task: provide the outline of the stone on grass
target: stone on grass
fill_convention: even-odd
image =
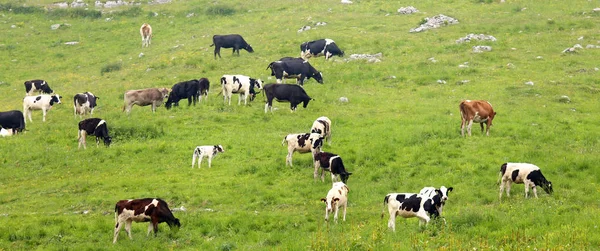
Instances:
[[[349,101],[347,97],[340,97],[339,100],[339,102],[344,103],[350,102]]]
[[[472,48],[474,53],[481,53],[487,51],[491,51],[492,49],[492,47],[490,46],[473,46]]]
[[[560,102],[565,103],[570,103],[571,101],[569,97],[565,95],[562,95],[559,99]]]
[[[438,15],[424,18],[424,23],[419,26],[415,28],[411,28],[409,32],[413,33],[416,32],[421,32],[430,29],[432,29],[453,24],[458,24],[459,22],[458,20],[448,16],[442,15],[444,14],[440,14]]]
[[[471,33],[462,38],[460,38],[455,42],[458,43],[471,42],[471,40],[490,41],[496,42],[497,40],[494,36],[482,34],[475,34]]]
[[[402,7],[397,10],[398,13],[401,14],[410,14],[418,12],[418,8],[417,10],[416,8],[412,6],[408,6],[406,7]]]

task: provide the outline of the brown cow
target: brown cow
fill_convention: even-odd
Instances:
[[[464,128],[466,124],[467,126],[468,135],[471,136],[471,130],[473,122],[480,123],[482,134],[484,128],[483,124],[486,123],[486,135],[489,136],[489,130],[492,125],[492,121],[496,113],[489,102],[484,100],[464,100],[459,105],[461,116],[461,134],[464,138]]]
[[[144,46],[148,48],[151,43],[152,33],[152,28],[149,24],[145,23],[141,26],[140,31],[140,32],[142,39],[142,49]]]
[[[167,204],[164,200],[157,198],[143,198],[145,199],[123,200],[118,201],[115,207],[115,219],[116,223],[114,231],[114,236],[113,243],[117,242],[119,231],[125,222],[125,229],[130,239],[132,239],[131,234],[131,224],[133,221],[138,222],[150,222],[148,228],[148,236],[153,229],[156,236],[158,229],[158,223],[166,222],[171,228],[175,227],[179,228],[181,225],[179,219],[175,218],[172,213]]]
[[[155,112],[157,106],[159,106],[163,103],[164,99],[168,97],[170,90],[169,88],[147,88],[149,89],[135,90],[130,90],[124,93],[124,104],[123,111],[126,111],[128,115],[130,111],[134,104],[142,106],[152,105],[152,111]]]

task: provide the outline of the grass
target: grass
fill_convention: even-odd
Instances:
[[[467,249],[504,250],[524,249],[589,250],[600,249],[599,219],[598,130],[598,49],[582,49],[572,54],[560,53],[568,47],[598,43],[594,2],[530,1],[357,1],[349,5],[323,1],[221,1],[213,3],[186,1],[103,10],[55,10],[47,0],[6,2],[0,6],[0,111],[21,109],[25,80],[44,78],[63,99],[63,104],[55,106],[42,124],[40,112],[34,112],[26,134],[0,139],[0,250],[31,249],[88,249],[287,250],[463,250]],[[248,106],[224,105],[218,93],[221,74],[245,74],[271,82],[267,64],[284,56],[298,56],[300,43],[321,38],[332,38],[346,54],[383,53],[382,62],[371,64],[360,61],[310,59],[313,66],[323,72],[325,84],[308,81],[304,88],[315,101],[291,114],[287,103],[273,104],[279,110],[265,114],[262,93]],[[323,149],[340,155],[351,173],[347,222],[326,224],[321,199],[332,184],[313,180],[309,155],[294,154],[294,168],[285,167],[286,148],[280,144],[285,134],[305,132],[319,115],[332,119],[333,142]],[[381,217],[383,196],[390,192],[415,192],[426,186],[454,186],[444,212],[448,225],[433,222],[426,228],[420,228],[416,219],[397,219],[397,233],[387,230],[387,216]],[[133,224],[132,242],[122,233],[116,246],[111,244],[114,222],[114,204],[124,198],[161,197],[173,208],[186,208],[173,214],[183,222],[180,231],[171,231],[161,223],[158,237],[145,237],[146,224]],[[122,112],[122,95],[126,90],[154,87],[170,87],[177,82],[205,77],[212,81],[209,97],[194,108],[185,105],[169,110],[159,107],[154,115],[148,107],[134,107],[129,117]],[[555,187],[553,196],[540,193],[540,199],[523,199],[523,185],[513,185],[512,196],[498,201],[498,171],[503,162],[529,162],[538,165]],[[94,115],[106,120],[114,142],[110,148],[94,147],[90,137],[87,150],[77,150],[77,122],[70,105],[72,94],[89,91],[100,97]],[[460,138],[458,103],[463,99],[489,99],[498,113],[489,138],[481,135],[476,127],[471,138]],[[211,35],[239,33],[252,45],[256,53],[222,51],[223,58],[214,60]],[[190,169],[193,147],[207,144],[222,144],[226,152],[213,159],[213,168]],[[422,20],[440,13],[458,19],[460,23],[419,33],[408,33]],[[141,48],[139,26],[150,22],[155,33],[150,48]],[[469,33],[494,35],[498,42],[454,43]],[[411,15],[395,15],[397,8],[412,5],[421,11]],[[328,24],[298,34],[298,28],[321,21]],[[492,52],[471,53],[474,45],[492,45]],[[52,24],[71,24],[56,30],[49,29]],[[571,103],[560,102],[561,95],[568,95]],[[344,95],[349,103],[337,101]],[[457,67],[468,61],[469,68]]]

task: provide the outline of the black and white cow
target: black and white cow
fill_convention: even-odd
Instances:
[[[346,171],[342,159],[339,155],[327,152],[319,152],[314,154],[314,179],[317,179],[319,169],[320,169],[322,181],[324,181],[324,172],[328,170],[331,174],[332,182],[335,182],[337,176],[341,181],[347,184],[347,180],[352,173]]]
[[[432,197],[411,193],[388,193],[384,199],[384,211],[387,204],[390,217],[388,223],[388,227],[395,231],[395,222],[396,216],[400,216],[406,218],[418,217],[420,221],[419,225],[426,224],[430,221],[431,217],[440,217],[438,209],[442,203],[441,199],[442,195],[440,190],[435,190],[436,194]]]
[[[528,198],[529,188],[531,187],[536,198],[538,199],[536,187],[539,186],[548,194],[552,194],[553,190],[552,183],[545,178],[538,166],[527,163],[505,163],[501,166],[500,173],[500,182],[501,180],[499,198],[501,199],[505,187],[507,196],[510,196],[511,183],[524,184],[525,186],[525,197]]]
[[[222,89],[222,93],[224,97],[224,101],[230,105],[231,105],[231,98],[234,93],[239,93],[238,104],[239,105],[241,104],[241,100],[244,100],[244,105],[247,105],[247,100],[249,96],[251,102],[255,99],[257,92],[256,90],[262,90],[263,86],[263,80],[251,78],[243,75],[223,75],[221,79]]]
[[[286,157],[286,165],[289,164],[292,168],[292,156],[294,152],[306,153],[311,152],[311,156],[313,157],[313,162],[315,154],[321,151],[322,144],[323,138],[319,134],[313,133],[304,133],[302,134],[289,134],[285,136],[282,142],[282,146],[287,142],[288,149],[288,153]]]
[[[174,227],[179,228],[181,225],[179,219],[175,218],[172,213],[167,204],[164,200],[157,198],[143,198],[145,199],[123,200],[118,201],[115,206],[115,220],[116,222],[114,230],[114,236],[113,243],[117,242],[119,232],[125,223],[125,229],[130,239],[132,239],[131,232],[131,225],[133,221],[138,222],[149,222],[148,231],[147,236],[154,230],[155,237],[158,231],[158,224],[164,222],[168,224],[170,228]]]
[[[178,83],[172,86],[172,89],[165,104],[166,109],[170,109],[172,105],[173,106],[178,106],[179,101],[182,99],[188,99],[188,106],[190,106],[193,102],[194,106],[198,102],[200,95],[207,95],[209,82],[207,78],[203,78],[199,80],[195,79]],[[207,89],[202,90],[203,87]]]
[[[281,60],[272,62],[268,65],[267,69],[271,69],[271,76],[275,76],[277,80],[277,83],[282,83],[282,78],[297,78],[297,84],[302,85],[306,79],[314,78],[318,83],[323,84],[323,80],[322,73],[317,70],[307,61],[300,59],[289,58],[286,60]]]
[[[91,118],[80,121],[78,125],[79,130],[78,131],[78,142],[79,140],[78,150],[83,145],[84,149],[86,149],[86,139],[87,135],[92,135],[96,137],[97,148],[100,142],[101,138],[107,147],[111,145],[112,139],[109,135],[107,126],[106,121],[99,118]]]
[[[301,57],[306,60],[313,56],[316,57],[324,55],[327,60],[333,56],[338,56],[343,57],[344,55],[343,51],[339,49],[335,42],[331,39],[320,39],[315,41],[305,42],[300,45],[301,53]]]
[[[207,99],[209,90],[210,88],[210,81],[206,78],[201,78],[197,81],[199,81],[199,101],[203,100],[202,99],[202,96],[204,96],[205,100]]]
[[[22,112],[17,110],[11,110],[13,111],[0,112],[0,127],[8,131],[11,135],[19,133],[25,130],[25,121],[24,116]]]
[[[211,47],[215,45],[214,56],[216,60],[217,53],[221,59],[220,48],[233,48],[233,53],[237,52],[239,57],[239,50],[244,49],[252,54],[254,52],[253,48],[247,43],[241,35],[237,34],[232,34],[228,35],[213,35],[213,43]]]
[[[326,206],[325,216],[325,220],[328,221],[329,216],[330,212],[334,214],[334,221],[337,223],[339,208],[343,207],[344,212],[343,213],[343,221],[345,221],[348,201],[348,197],[349,189],[345,183],[341,182],[334,182],[326,197],[321,199],[322,202],[325,202]]]
[[[61,104],[60,100],[62,97],[57,94],[52,95],[27,96],[23,100],[23,113],[25,117],[28,117],[30,122],[32,122],[31,114],[33,110],[43,110],[43,121],[46,122],[46,115],[48,111],[52,108],[54,104]]]
[[[269,109],[272,113],[272,104],[274,99],[279,102],[289,102],[291,111],[293,113],[296,109],[298,104],[303,103],[303,107],[306,108],[308,104],[312,99],[305,91],[302,87],[297,85],[277,84],[266,84],[263,89],[267,99],[265,106],[265,114]]]
[[[50,94],[54,93],[53,92],[53,91],[45,80],[41,80],[37,79],[39,80],[33,80],[25,81],[24,83],[26,92],[26,96],[29,96],[34,94],[34,92]]]
[[[202,160],[205,156],[208,157],[208,164],[210,169],[211,167],[212,158],[216,156],[219,152],[220,153],[224,152],[224,149],[222,145],[208,145],[204,146],[197,146],[194,151],[193,153],[192,164],[192,168],[194,168],[197,159],[198,167],[200,169]]]
[[[90,115],[93,115],[94,108],[98,105],[97,104],[96,100],[100,98],[96,96],[93,93],[89,92],[85,92],[83,93],[79,93],[74,96],[74,114],[82,116],[89,112]]]
[[[426,196],[431,198],[435,196],[437,194],[436,190],[440,190],[441,196],[441,204],[438,209],[438,211],[440,215],[441,216],[443,209],[443,207],[448,199],[448,192],[453,191],[453,187],[448,188],[444,186],[442,186],[438,189],[434,187],[425,187],[418,193],[421,195]]]
[[[312,126],[311,129],[311,133],[318,133],[327,141],[330,146],[331,142],[331,121],[328,117],[322,116],[321,116],[314,121]]]

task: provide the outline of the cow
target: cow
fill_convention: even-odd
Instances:
[[[511,183],[524,184],[525,186],[525,197],[528,198],[529,188],[531,187],[536,198],[538,198],[536,186],[540,186],[547,194],[552,194],[553,190],[552,183],[545,178],[538,166],[527,163],[505,163],[501,165],[499,182],[501,182],[500,187],[499,199],[502,199],[502,194],[505,188],[507,196],[510,196]]]
[[[181,225],[179,219],[175,218],[172,213],[167,204],[164,200],[157,198],[143,198],[145,199],[122,200],[118,201],[115,206],[115,217],[116,225],[115,223],[113,244],[116,243],[120,229],[121,229],[125,223],[125,229],[130,239],[132,239],[131,232],[131,225],[133,221],[138,222],[150,222],[148,228],[148,236],[153,229],[156,237],[159,223],[166,222],[170,228],[174,227],[179,228]]]
[[[313,133],[304,133],[300,134],[289,134],[285,136],[282,142],[282,146],[287,142],[288,149],[288,153],[286,157],[286,165],[289,164],[292,168],[292,154],[297,151],[301,153],[305,153],[312,152],[311,156],[313,157],[313,162],[315,154],[321,151],[322,144],[323,138],[319,134]]]
[[[206,78],[201,78],[197,81],[199,81],[199,101],[203,100],[202,99],[202,96],[204,96],[205,100],[207,100],[210,87],[210,81]]]
[[[244,101],[244,105],[247,105],[247,99],[250,95],[250,101],[253,101],[257,93],[256,89],[262,90],[263,86],[263,80],[251,78],[243,75],[223,75],[221,79],[222,93],[224,97],[224,101],[230,105],[231,105],[231,98],[233,93],[239,93],[238,104],[240,106],[242,98]]]
[[[46,115],[48,111],[52,108],[54,104],[61,104],[61,96],[57,94],[51,95],[27,96],[23,100],[23,113],[25,117],[28,117],[30,122],[32,122],[31,114],[33,110],[43,110],[43,122],[47,121],[46,120]]]
[[[430,198],[434,197],[437,193],[436,190],[438,190],[441,192],[441,204],[437,209],[439,213],[440,217],[441,216],[443,209],[443,207],[448,199],[448,192],[453,191],[453,187],[446,188],[445,186],[442,186],[438,189],[434,187],[425,187],[420,190],[419,195],[425,196]],[[444,221],[445,223],[445,218]]]
[[[207,78],[202,78],[198,80],[193,79],[188,81],[180,82],[172,86],[171,91],[165,104],[166,109],[170,109],[172,105],[177,106],[181,99],[188,99],[188,106],[190,106],[193,102],[194,106],[199,101],[200,95],[207,95],[210,83]]]
[[[213,44],[210,45],[210,47],[215,46],[214,56],[216,60],[217,53],[221,59],[220,48],[233,48],[233,53],[237,52],[239,57],[239,50],[244,49],[250,53],[254,52],[253,48],[247,43],[241,35],[237,34],[230,34],[228,35],[213,35]]]
[[[328,117],[322,116],[321,116],[314,121],[312,126],[311,129],[311,133],[318,133],[326,140],[330,146],[331,142],[331,121]]]
[[[212,158],[216,156],[219,152],[224,152],[224,148],[220,145],[208,145],[204,146],[197,146],[194,151],[193,153],[192,164],[192,168],[194,168],[197,159],[198,167],[199,168],[201,168],[201,164],[202,160],[205,156],[208,157],[208,164],[210,169],[211,167]]]
[[[313,161],[314,159],[314,179],[317,179],[319,169],[320,169],[322,182],[324,181],[324,171],[329,171],[331,174],[332,182],[335,182],[337,176],[339,180],[346,184],[349,177],[352,173],[346,171],[345,167],[344,167],[342,159],[339,155],[327,152],[319,152],[314,154]]]
[[[25,121],[24,116],[22,112],[17,110],[11,110],[13,111],[0,112],[0,127],[6,130],[12,135],[19,133],[25,130]]]
[[[312,56],[316,57],[324,55],[326,60],[336,55],[342,57],[344,56],[344,52],[338,48],[335,42],[331,39],[320,39],[313,41],[305,42],[300,45],[301,53],[301,58],[307,60]]]
[[[25,81],[24,84],[26,92],[26,96],[30,96],[34,94],[34,92],[38,92],[40,94],[52,94],[54,91],[49,87],[48,83],[44,80],[36,79],[38,80],[33,80]]]
[[[93,115],[94,108],[97,106],[97,101],[99,98],[92,93],[90,92],[86,92],[82,93],[79,93],[74,96],[74,115],[80,115],[80,117],[84,115],[89,112],[90,115]]]
[[[300,59],[295,59],[291,58],[293,59],[281,60],[272,62],[268,65],[267,69],[271,69],[271,76],[275,76],[277,80],[277,83],[282,83],[282,78],[296,78],[299,85],[303,85],[306,79],[314,78],[318,83],[323,84],[323,80],[322,73],[317,70],[307,61]]]
[[[79,122],[78,127],[79,128],[78,133],[78,148],[79,150],[83,144],[84,149],[86,149],[86,139],[87,135],[92,135],[96,137],[97,148],[100,143],[100,139],[102,139],[106,147],[109,147],[112,141],[112,137],[110,137],[107,126],[106,121],[99,118],[89,118]]]
[[[160,106],[163,102],[165,98],[168,98],[170,90],[167,88],[147,88],[149,89],[134,90],[130,90],[124,93],[124,102],[123,111],[125,111],[129,114],[133,105],[145,106],[150,105],[152,106],[152,112],[155,112],[157,106]]]
[[[343,221],[345,221],[348,201],[348,197],[349,189],[345,183],[341,182],[334,182],[326,197],[321,199],[322,202],[325,202],[326,206],[325,217],[325,221],[328,221],[329,213],[334,213],[334,221],[337,223],[339,208],[343,207],[344,212],[343,213]]]
[[[302,87],[297,85],[277,84],[266,84],[263,88],[265,94],[267,99],[265,106],[265,114],[269,109],[272,113],[272,107],[273,99],[279,102],[289,102],[291,111],[293,113],[296,109],[298,104],[303,103],[303,107],[306,108],[308,104],[312,99],[305,91]]]
[[[411,193],[391,193],[386,195],[384,199],[384,212],[387,203],[388,210],[390,217],[388,223],[388,228],[391,228],[395,233],[395,222],[396,216],[401,216],[404,218],[418,217],[420,220],[419,225],[426,224],[430,221],[431,217],[435,218],[440,216],[438,209],[441,205],[442,201],[442,195],[440,190],[435,190],[435,195],[432,197]],[[382,218],[384,214],[382,211]]]
[[[467,126],[468,135],[471,136],[471,130],[473,122],[480,123],[482,134],[484,129],[483,123],[486,123],[486,135],[489,136],[490,127],[492,126],[492,121],[496,114],[493,109],[491,104],[487,101],[483,100],[464,100],[459,105],[461,116],[461,134],[464,138],[464,127]]]
[[[142,39],[142,48],[145,47],[149,47],[150,43],[151,45],[152,32],[152,28],[149,24],[145,23],[141,26],[140,30],[140,34]]]

